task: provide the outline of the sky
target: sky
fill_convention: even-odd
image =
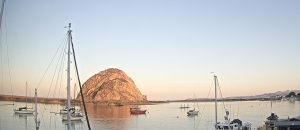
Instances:
[[[34,88],[38,88],[40,96],[56,95],[58,90],[48,86],[51,82],[51,70],[42,78],[53,56],[65,37],[67,31],[65,27],[68,23],[72,22],[73,37],[80,76],[83,82],[93,75],[108,68],[119,68],[132,78],[139,90],[151,100],[185,99],[195,96],[201,98],[212,97],[213,71],[218,77],[224,97],[232,96],[253,95],[271,92],[300,89],[300,0],[294,0],[200,0],[92,0],[83,2],[79,0],[43,0],[7,0],[5,4],[1,33],[1,94],[25,95],[25,82],[28,82],[28,94],[33,95]],[[62,86],[58,95],[64,97],[66,89]]]

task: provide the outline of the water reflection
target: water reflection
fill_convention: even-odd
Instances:
[[[77,129],[82,130],[83,130],[82,124],[83,126],[83,121],[79,120],[77,121],[73,121],[69,122],[71,123],[70,127],[71,125],[70,129],[73,130]],[[65,127],[66,130],[68,128],[67,124],[68,126],[68,121],[62,121],[62,122]]]
[[[86,107],[87,107],[87,111],[89,115],[89,117],[94,118],[106,118],[111,119],[124,118],[128,118],[130,115],[130,107],[128,106],[113,106],[101,105],[91,104],[87,104]]]
[[[33,117],[33,114],[22,114],[14,113],[14,116],[17,117],[21,118],[22,119],[27,119],[27,117]]]
[[[25,126],[25,130],[28,130],[28,119],[29,119],[33,118],[33,114],[22,114],[14,113],[14,117],[18,118],[22,120],[23,120],[25,125],[23,126]]]
[[[128,128],[130,120],[126,120],[130,117],[130,106],[110,106],[104,105],[90,104],[86,104],[88,115],[91,120],[92,127],[96,128],[111,129],[119,129]]]
[[[143,129],[152,130],[193,130],[193,129],[200,130],[209,130],[214,129],[214,103],[210,102],[205,102],[199,103],[201,110],[198,116],[187,117],[187,109],[179,109],[180,103],[171,103],[152,105],[144,105],[139,107],[146,108],[149,113],[142,115],[130,115],[130,106],[112,106],[88,104],[87,107],[88,112],[92,129],[98,130],[96,129],[114,130],[118,129],[123,130],[145,130]],[[231,119],[238,118],[249,121],[253,124],[253,128],[256,128],[262,124],[271,111],[275,112],[280,118],[294,117],[300,114],[300,101],[296,101],[294,104],[287,101],[283,101],[273,102],[272,109],[269,101],[248,101],[246,102],[225,102],[225,105],[230,106],[232,112]],[[0,130],[7,130],[11,129],[18,130],[31,130],[35,129],[34,115],[26,115],[14,114],[12,106],[4,106],[0,108]],[[41,125],[40,130],[66,130],[66,123],[62,121],[60,114],[52,113],[55,112],[59,112],[60,109],[64,107],[56,104],[45,104],[46,109],[40,107],[38,110],[41,121]],[[87,130],[86,118],[78,122],[72,122],[71,127],[77,130]],[[223,120],[223,110],[219,109],[218,113],[220,113],[219,120]],[[0,101],[0,103],[9,103],[11,102],[6,102]]]
[[[193,124],[193,130],[196,130],[197,129],[196,124],[196,118],[198,118],[198,115],[188,115],[189,119],[192,120]]]

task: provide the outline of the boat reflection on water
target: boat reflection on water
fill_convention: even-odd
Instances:
[[[130,111],[131,115],[135,115],[146,114],[146,111],[148,110],[142,110],[141,108],[137,107],[130,107]]]
[[[19,117],[19,119],[24,120],[24,124],[26,125],[21,125],[25,127],[25,130],[28,130],[28,118],[29,120],[33,119],[33,114],[22,114],[14,113],[15,118],[16,117]]]
[[[32,114],[24,114],[14,113],[14,114],[15,117],[19,117],[21,119],[27,119],[27,117],[32,117],[32,119],[34,115]]]
[[[89,103],[87,103],[86,106],[88,114],[89,117],[94,118],[100,118],[111,119],[124,118],[128,118],[130,115],[130,107],[128,106],[116,106],[100,105]]]
[[[73,120],[75,121],[70,121],[71,124],[70,127],[71,125],[70,129],[73,130],[77,129],[82,130],[83,130],[83,121],[81,120]],[[68,121],[62,121],[62,122],[65,127],[65,129],[67,129]]]
[[[196,122],[198,121],[200,120],[198,120],[196,121],[196,118],[199,119],[197,117],[199,116],[197,115],[188,115],[188,121],[189,119],[192,123],[193,121],[193,130],[197,130]]]
[[[92,128],[93,126],[94,128],[111,129],[119,129],[130,128],[131,124],[132,125],[130,117],[130,106],[125,105],[123,106],[115,106],[103,105],[88,103],[86,104],[87,112],[90,119],[91,117],[91,124],[93,124]]]

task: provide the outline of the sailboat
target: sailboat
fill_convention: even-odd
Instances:
[[[33,114],[34,112],[35,111],[31,108],[28,108],[27,105],[27,81],[26,84],[26,106],[24,107],[19,107],[18,109],[14,109],[14,112],[18,114]]]
[[[251,130],[251,123],[247,122],[246,123],[242,123],[242,121],[238,119],[235,119],[231,121],[229,117],[229,110],[228,112],[224,106],[225,110],[225,114],[226,114],[224,118],[225,118],[225,122],[218,122],[217,117],[218,117],[217,110],[217,85],[219,88],[219,85],[218,80],[216,75],[214,75],[215,92],[215,129],[218,130]]]
[[[199,111],[196,111],[195,108],[195,94],[194,97],[194,108],[193,109],[188,111],[187,114],[189,116],[198,115]]]
[[[197,115],[198,115],[199,111],[196,111],[195,108],[193,109],[188,111],[187,114],[188,116]]]
[[[83,116],[81,112],[75,112],[75,108],[74,106],[74,110],[73,112],[71,107],[70,90],[70,60],[71,48],[72,40],[72,36],[71,31],[72,33],[71,27],[71,23],[69,23],[68,30],[68,54],[67,71],[67,106],[66,111],[67,109],[67,115],[63,115],[62,118],[63,121],[69,121],[67,122],[74,121],[78,121],[84,118],[83,117]],[[68,126],[69,128],[69,124],[68,122]]]
[[[74,106],[70,107],[71,114],[73,112],[80,112],[80,110],[76,110],[75,107],[75,101],[76,103],[75,98],[75,93],[76,83],[74,86]],[[66,107],[60,110],[60,114],[67,114],[68,112],[68,110],[67,105]]]

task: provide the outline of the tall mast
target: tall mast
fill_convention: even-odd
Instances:
[[[26,82],[26,110],[27,108],[27,80]]]
[[[68,30],[68,56],[67,71],[67,110],[68,114],[67,118],[68,122],[68,130],[70,129],[70,117],[71,119],[70,110],[70,105],[71,107],[70,98],[70,52],[71,36],[71,23],[69,23]]]
[[[215,75],[214,74],[214,78],[215,90],[215,129],[217,129],[216,124],[217,126],[217,82],[216,84],[217,80],[217,76]]]
[[[2,3],[0,17],[0,31],[2,28],[1,29],[2,25],[1,27],[2,22],[2,19],[4,10],[5,0],[2,0]]]
[[[37,105],[37,89],[35,89],[35,118],[36,130],[40,129],[39,128],[39,122],[37,116],[38,118]]]
[[[76,82],[74,85],[74,98],[73,96],[74,104],[74,110],[75,108],[75,102],[76,104],[75,98],[75,94],[76,86]]]
[[[195,101],[196,103],[195,93],[193,94],[194,102],[194,111],[195,109]]]

